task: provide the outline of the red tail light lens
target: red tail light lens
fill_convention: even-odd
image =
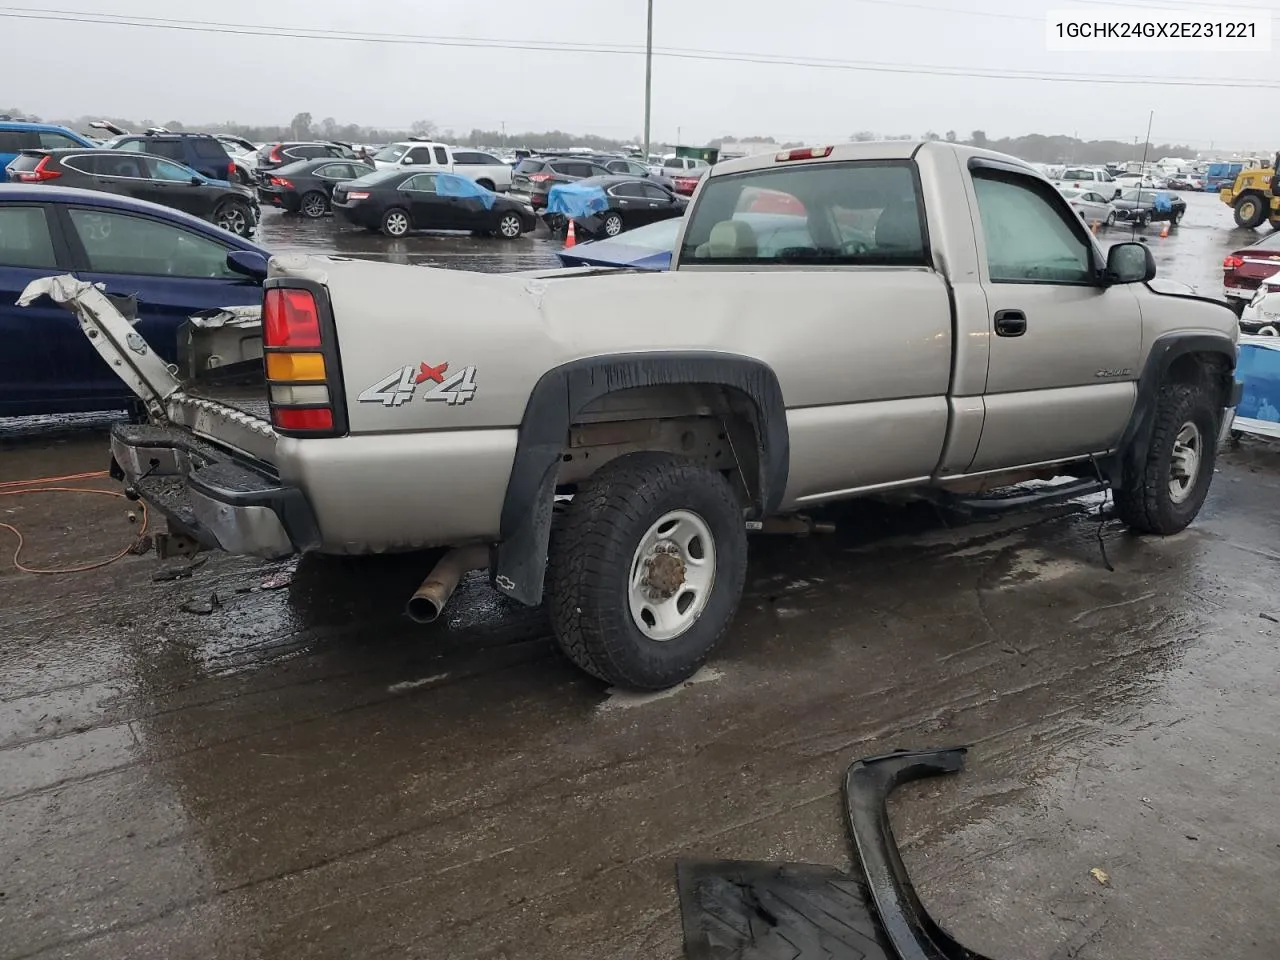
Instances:
[[[1223,267],[1224,271],[1232,271],[1241,267],[1244,265],[1244,259],[1229,254],[1223,261]]]
[[[530,181],[536,183],[542,183],[552,179],[552,174],[539,173],[528,176]]]
[[[228,167],[228,180],[234,180],[237,174],[237,167],[235,163],[231,162]]]
[[[270,162],[279,164],[283,162],[283,158],[281,145],[275,145],[270,152],[269,157]]]
[[[326,408],[274,408],[272,412],[274,425],[287,430],[313,431],[332,430],[334,426],[332,409]]]
[[[371,195],[371,193],[367,191],[351,191],[346,194],[348,200],[357,201],[368,199]]]
[[[272,288],[264,294],[263,317],[264,346],[289,349],[304,348],[319,348],[321,344],[319,313],[313,294],[307,290],[283,288]]]
[[[16,172],[16,176],[19,181],[28,183],[48,181],[60,177],[62,172],[45,169],[51,157],[44,156],[33,170]]]
[[[269,180],[270,185],[290,189],[294,188],[292,182],[286,178],[281,178],[272,176]]]

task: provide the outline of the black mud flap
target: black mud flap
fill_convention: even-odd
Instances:
[[[886,807],[887,795],[904,782],[961,770],[966,748],[941,750],[896,753],[855,762],[846,774],[845,795],[848,824],[864,876],[856,877],[827,866],[723,861],[679,863],[677,876],[688,960],[987,960],[959,944],[930,918],[915,892],[896,847]]]

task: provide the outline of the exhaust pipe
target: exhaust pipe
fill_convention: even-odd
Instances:
[[[454,548],[438,561],[421,585],[409,600],[406,609],[407,615],[414,621],[421,624],[431,623],[438,618],[454,592],[463,575],[473,570],[485,568],[489,565],[489,548],[487,544],[475,544],[469,546]]]

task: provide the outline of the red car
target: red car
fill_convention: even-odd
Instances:
[[[1223,259],[1224,295],[1240,310],[1253,298],[1263,280],[1280,271],[1280,231],[1249,246],[1234,251]]]
[[[676,193],[686,196],[691,196],[694,192],[703,175],[709,167],[692,169],[678,174],[671,174],[670,178],[673,184],[673,188]]]

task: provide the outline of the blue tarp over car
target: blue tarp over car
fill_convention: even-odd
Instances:
[[[575,183],[554,185],[549,192],[546,210],[546,214],[559,214],[569,218],[578,218],[600,213],[608,209],[609,205],[608,199],[603,188],[597,185],[587,185]]]
[[[486,209],[492,209],[496,198],[496,194],[488,190],[469,178],[454,174],[441,173],[436,175],[436,189],[437,195],[447,197],[476,198],[482,202]]]

